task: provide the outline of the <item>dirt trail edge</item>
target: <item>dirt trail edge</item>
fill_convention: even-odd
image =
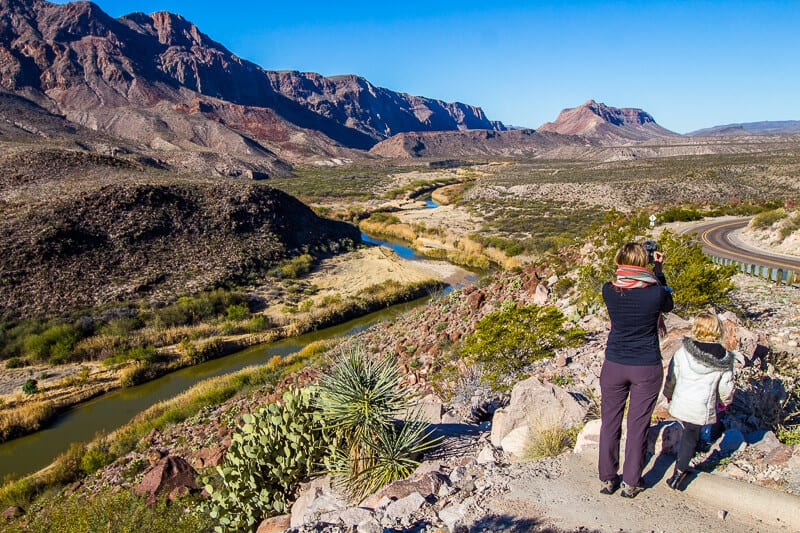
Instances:
[[[663,481],[672,468],[672,460],[651,460],[645,468],[645,483],[649,488],[634,499],[623,499],[619,494],[605,495],[599,493],[596,451],[588,450],[582,453],[563,454],[563,467],[561,477],[549,479],[542,477],[516,479],[510,483],[508,492],[495,498],[493,507],[513,515],[538,516],[560,529],[575,531],[585,530],[647,532],[655,531],[688,532],[723,530],[730,532],[800,531],[800,498],[768,489],[709,474],[699,474],[683,492],[670,490]]]

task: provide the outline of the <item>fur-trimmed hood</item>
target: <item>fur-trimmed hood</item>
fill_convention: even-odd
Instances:
[[[692,362],[700,363],[702,366],[709,367],[709,371],[723,371],[733,368],[734,355],[730,350],[725,350],[725,355],[721,358],[717,358],[712,354],[700,349],[690,337],[684,337],[683,342],[683,347],[689,354],[694,361]],[[695,368],[695,372],[700,369]]]

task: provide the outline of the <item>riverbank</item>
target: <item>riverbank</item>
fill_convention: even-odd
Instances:
[[[306,298],[307,304],[291,307],[285,299],[267,293],[275,287],[270,285],[252,287],[249,292],[270,303],[258,314],[275,327],[256,333],[232,335],[215,334],[206,338],[197,338],[158,348],[158,362],[145,365],[138,361],[109,365],[94,361],[53,366],[37,365],[3,370],[0,374],[0,434],[7,440],[38,430],[60,413],[91,398],[129,385],[143,382],[208,359],[225,356],[248,347],[331,326],[385,307],[431,294],[441,289],[446,284],[463,283],[469,273],[446,263],[427,261],[409,261],[399,258],[394,252],[378,246],[353,251],[322,261],[319,266],[301,280],[305,287],[315,287],[314,293]],[[37,380],[37,393],[23,395],[22,388],[26,380]],[[139,372],[135,381],[126,379],[133,372]]]

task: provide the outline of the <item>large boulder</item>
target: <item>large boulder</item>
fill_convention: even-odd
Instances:
[[[299,528],[305,524],[309,524],[323,518],[329,519],[334,516],[338,516],[338,513],[348,508],[347,503],[333,490],[330,475],[313,479],[309,486],[297,499],[291,509],[290,524],[292,528]]]
[[[447,477],[443,474],[437,471],[427,471],[429,472],[416,473],[406,479],[396,481],[385,486],[361,502],[359,506],[374,509],[383,498],[388,498],[392,500],[400,500],[414,493],[419,493],[424,499],[437,494],[442,484],[447,482]]]
[[[492,424],[491,443],[495,446],[519,455],[519,443],[521,439],[531,436],[538,430],[559,426],[568,427],[580,423],[584,418],[587,408],[565,390],[551,383],[541,383],[535,376],[516,384],[512,390],[509,406],[497,410],[494,414]],[[512,450],[507,450],[503,440],[513,432],[512,438],[505,442]]]
[[[133,488],[134,493],[140,496],[145,496],[149,505],[155,502],[158,495],[167,494],[171,499],[197,489],[196,480],[197,473],[186,460],[178,456],[168,456],[163,458],[145,472],[142,481]]]

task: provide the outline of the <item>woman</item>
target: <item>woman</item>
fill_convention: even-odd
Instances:
[[[731,403],[734,389],[733,368],[734,355],[721,344],[724,329],[715,312],[706,311],[697,316],[692,327],[692,336],[686,338],[671,360],[663,393],[669,403],[669,413],[681,422],[684,429],[673,474],[666,482],[673,489],[680,489],[689,472],[690,461],[694,455],[702,426],[717,422],[717,409],[723,409]]]
[[[621,486],[618,473],[621,427],[626,401],[630,396],[621,496],[632,498],[642,491],[641,480],[646,451],[647,435],[651,416],[661,388],[663,371],[659,342],[659,331],[664,329],[661,314],[673,310],[672,296],[662,271],[664,255],[656,250],[653,254],[653,271],[647,269],[648,253],[640,243],[627,243],[620,248],[615,257],[617,268],[615,281],[605,283],[601,291],[612,323],[600,378],[601,394],[601,426],[599,446],[599,476],[602,483],[601,494],[612,494]]]

